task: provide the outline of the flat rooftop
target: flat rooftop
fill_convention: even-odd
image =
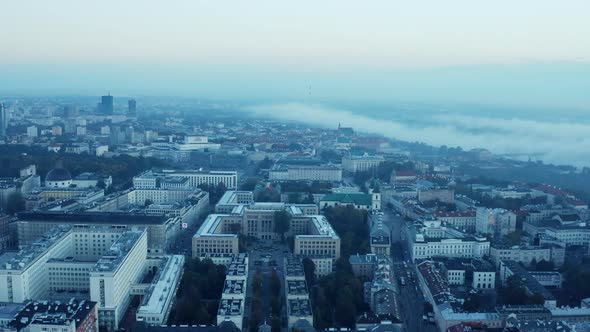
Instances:
[[[23,221],[55,223],[95,223],[132,225],[163,224],[169,218],[163,215],[156,215],[143,212],[122,212],[74,211],[31,211],[29,212],[23,212],[18,214],[19,220]]]
[[[225,283],[223,290],[223,294],[244,294],[246,290],[246,281],[244,280],[226,280]]]
[[[309,299],[289,299],[287,300],[288,304],[288,315],[297,317],[310,316],[312,315],[311,306]]]
[[[135,245],[145,231],[145,228],[141,231],[129,231],[122,233],[120,237],[116,240],[97,262],[92,272],[113,272],[117,270],[120,264]]]
[[[306,284],[305,280],[288,280],[286,281],[286,285],[287,293],[290,295],[307,295],[308,293]]]
[[[225,316],[239,316],[243,314],[242,302],[244,302],[240,299],[222,299],[219,306],[218,315]]]

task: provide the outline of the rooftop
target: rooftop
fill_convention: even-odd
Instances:
[[[219,306],[218,315],[225,316],[239,316],[243,314],[243,304],[241,299],[222,299]]]
[[[77,329],[80,325],[89,314],[95,310],[96,302],[88,301],[78,301],[73,299],[66,303],[58,302],[30,302],[25,305],[24,309],[19,312],[9,324],[9,326],[14,328],[19,331],[33,322],[37,324],[69,325],[74,321]]]
[[[92,272],[113,272],[117,270],[120,264],[135,245],[142,235],[146,234],[146,229],[130,231],[122,233],[106,252],[103,255],[97,262]]]
[[[288,304],[288,315],[291,316],[299,317],[310,316],[312,315],[310,302],[309,299],[289,299],[287,300]]]

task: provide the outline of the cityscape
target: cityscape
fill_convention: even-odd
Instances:
[[[371,4],[342,1],[283,3],[255,0],[247,3],[180,1],[169,4],[137,1],[80,3],[57,0],[48,4],[7,3],[2,21],[0,65],[0,332],[535,332],[590,332],[590,120],[590,50],[588,42],[590,3],[574,0],[567,4],[527,0],[517,3],[501,0],[494,6],[457,0],[427,5],[378,0]]]

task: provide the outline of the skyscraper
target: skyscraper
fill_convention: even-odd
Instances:
[[[130,99],[128,102],[128,115],[131,116],[136,116],[136,100],[134,99]]]
[[[109,95],[101,97],[101,102],[99,105],[99,112],[104,115],[112,115],[114,110],[113,103],[113,98],[109,93]]]
[[[5,108],[3,103],[0,103],[0,137],[6,136],[6,131],[8,123],[7,112],[6,108]]]

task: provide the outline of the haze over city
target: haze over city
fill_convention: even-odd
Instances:
[[[586,0],[409,1],[387,0],[364,1],[178,0],[4,1],[0,7],[0,285],[0,332],[590,332],[590,64],[590,2]]]

